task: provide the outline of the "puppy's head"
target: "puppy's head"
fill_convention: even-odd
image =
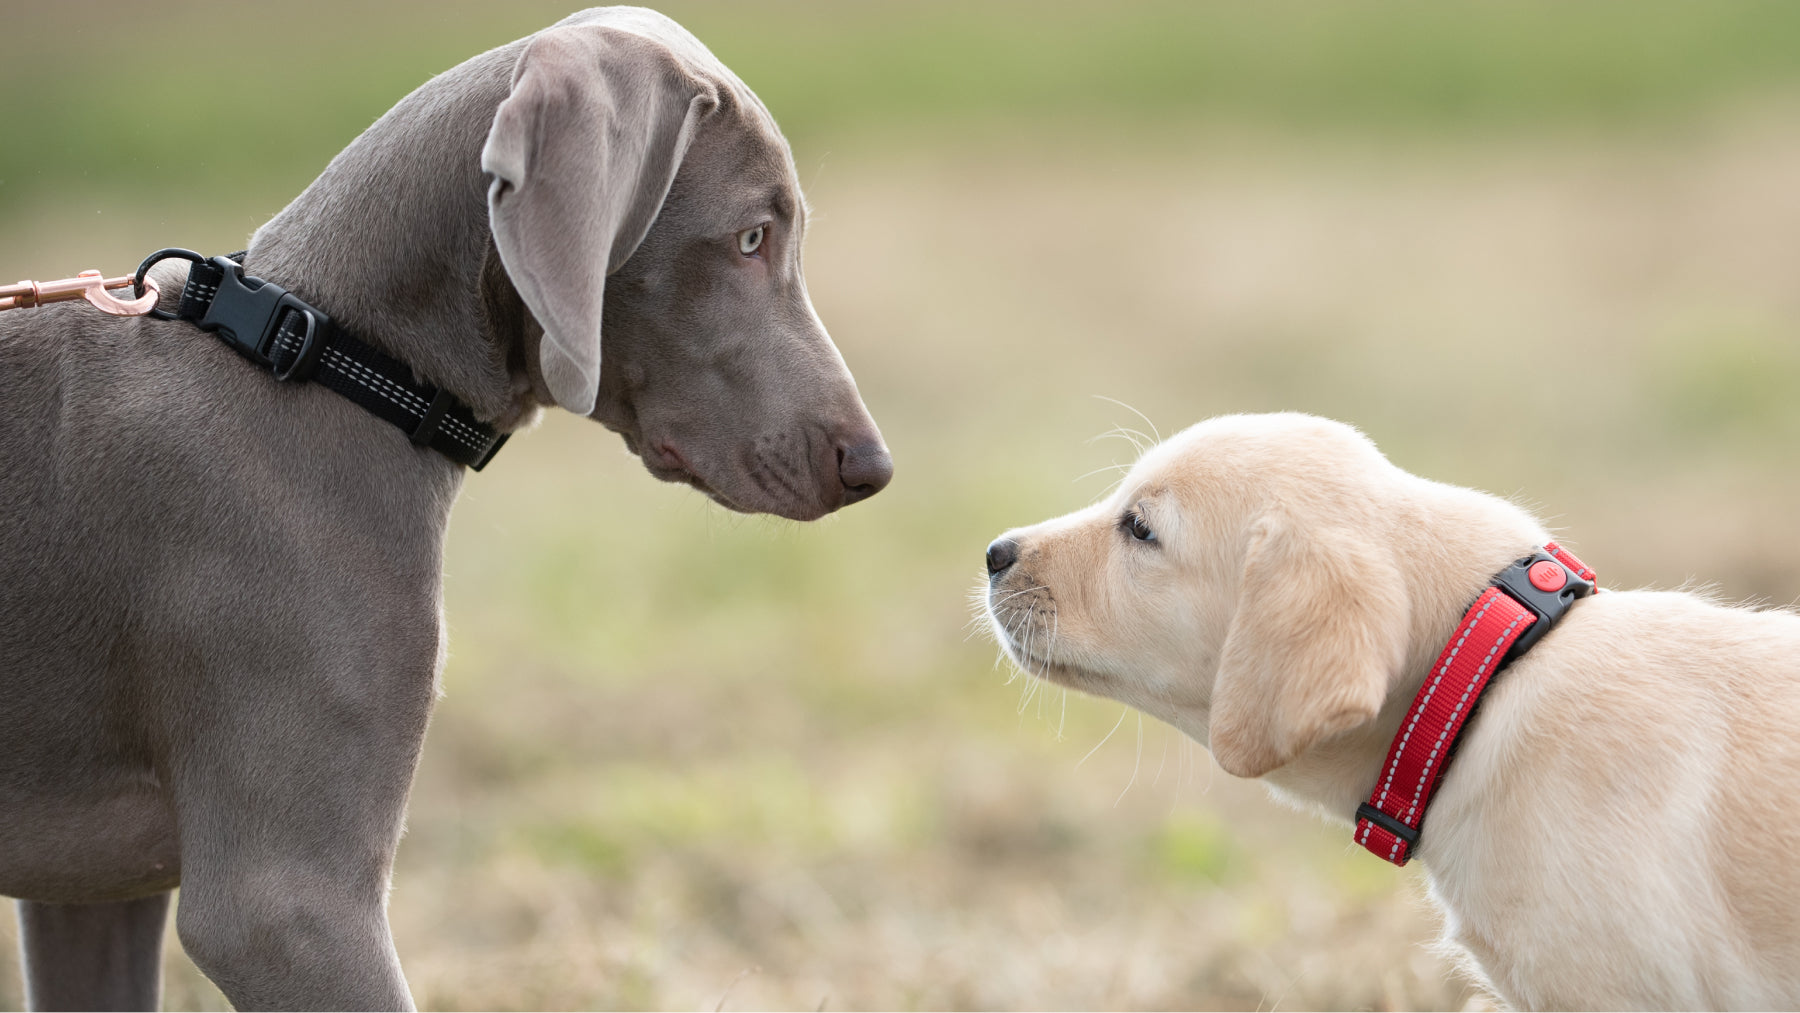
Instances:
[[[790,151],[766,109],[706,48],[667,17],[640,8],[600,8],[577,15],[530,39],[514,69],[511,93],[496,113],[481,160],[491,177],[488,217],[506,273],[541,329],[527,367],[535,384],[558,404],[617,430],[654,476],[694,485],[728,508],[809,520],[878,492],[891,478],[891,459],[844,363],[810,304],[800,262],[806,212]]]
[[[1121,700],[1162,718],[1206,744],[1226,771],[1245,777],[1265,775],[1321,741],[1373,720],[1402,672],[1410,622],[1407,588],[1385,533],[1395,524],[1405,475],[1386,461],[1368,440],[1349,427],[1307,415],[1226,416],[1198,424],[1145,453],[1111,497],[1080,512],[1004,534],[989,547],[987,607],[992,627],[1007,654],[1026,671],[1071,687]]]

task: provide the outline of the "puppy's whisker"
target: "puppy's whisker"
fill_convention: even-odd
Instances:
[[[1023,688],[1017,710],[1021,717],[1035,698],[1041,720],[1047,694],[1040,694],[1040,683],[1050,682],[1048,674],[1050,663],[1037,656],[1054,651],[1061,616],[1054,607],[1046,609],[1040,601],[1027,601],[1022,611],[1013,600],[1048,589],[1045,585],[1034,585],[1009,591],[990,601],[981,586],[971,590],[969,597],[972,614],[968,625],[979,624],[991,634],[1000,633],[995,637],[1001,648],[993,662],[996,668],[1004,661],[1011,663],[1012,670],[1005,684],[1010,685],[1022,675],[1031,677],[1031,685]],[[1046,611],[1051,626],[1046,631],[1040,617]],[[972,629],[965,636],[965,641],[975,636]],[[1066,722],[1066,696],[1063,716]]]
[[[1122,475],[1129,471],[1130,465],[1121,463],[1115,463],[1093,469],[1077,477],[1071,484],[1079,483],[1089,477],[1108,471],[1116,472]]]
[[[1078,769],[1107,742],[1123,723],[1126,716],[1131,710],[1128,704],[1122,711],[1120,716],[1114,727],[1074,766]]]
[[[974,628],[964,637],[965,641],[972,638],[977,630],[984,630],[993,636],[995,625],[999,626],[1004,636],[995,636],[1001,647],[994,664],[997,669],[1003,659],[1013,663],[1014,671],[1007,681],[1008,686],[1020,674],[1018,661],[1007,648],[1020,639],[1020,629],[1028,624],[1035,607],[1022,615],[1005,607],[1016,597],[1044,589],[1041,584],[1009,592],[994,602],[987,601],[986,594],[979,589],[971,592],[971,607],[974,612],[969,622]]]
[[[1187,762],[1188,752],[1183,744],[1179,744],[1176,752],[1177,758],[1177,778],[1175,788],[1175,795],[1171,802],[1170,812],[1173,813],[1176,807],[1180,804],[1181,796],[1185,786],[1187,777]]]
[[[1147,415],[1129,404],[1109,396],[1097,394],[1093,397],[1107,401],[1124,408],[1136,415],[1149,426],[1152,431],[1156,436],[1156,442],[1162,442],[1159,429]]]
[[[1047,589],[1042,585],[1038,585],[1009,592],[997,601],[993,603],[992,607],[996,610],[1003,606],[1012,599],[1021,595]]]
[[[1131,437],[1134,444],[1139,447],[1140,453],[1155,444],[1153,438],[1139,430],[1126,427],[1117,427],[1116,431],[1123,435]]]
[[[1142,448],[1142,434],[1135,434],[1129,431],[1114,428],[1097,434],[1084,442],[1091,445],[1107,439],[1119,439],[1131,444],[1141,452]]]
[[[981,613],[974,617],[972,621],[979,621],[990,617],[1004,626],[1010,636],[1014,634],[1009,617],[1002,614],[1015,597],[1044,589],[1040,585],[1008,593],[998,600],[990,604],[984,603],[981,608]]]
[[[1049,682],[1049,662],[1043,659],[1035,658],[1028,647],[1022,652],[1026,670],[1034,677],[1034,682],[1041,684]],[[1051,615],[1052,628],[1040,652],[1046,656],[1053,654],[1060,613],[1054,611]],[[1028,632],[1028,636],[1038,631],[1034,625],[1033,631]]]
[[[1119,439],[1131,444],[1140,456],[1146,451],[1151,444],[1148,436],[1138,431],[1116,426],[1114,429],[1097,435],[1088,441],[1091,444],[1104,439]]]
[[[988,584],[984,582],[970,589],[967,598],[972,608],[979,611],[987,607],[990,588]],[[1001,604],[1017,595],[1046,589],[1045,585],[1035,585],[1007,592],[995,605]]]
[[[1130,779],[1124,789],[1115,800],[1114,807],[1116,808],[1134,785],[1141,766],[1143,739],[1143,717],[1140,711],[1137,716],[1137,746],[1133,769]]]
[[[1022,696],[1016,712],[1018,716],[1022,717],[1032,700],[1038,696],[1039,690],[1044,684],[1042,680],[1034,678],[1027,680],[1027,686]]]
[[[1060,610],[1051,614],[1052,626],[1043,651],[1044,656],[1043,661],[1044,672],[1038,673],[1040,679],[1048,681],[1049,660],[1056,652],[1057,637],[1059,630]]]
[[[1096,498],[1092,503],[1096,504],[1106,501],[1118,490],[1130,473],[1128,466],[1120,465],[1118,475]]]
[[[1033,601],[1027,607],[1020,653],[1021,658],[1025,660],[1028,666],[1032,656],[1031,649],[1036,627],[1035,621],[1037,609],[1037,602]]]
[[[1031,641],[1037,640],[1037,601],[1033,601],[1024,611],[1024,644],[1019,645],[1019,656],[1026,661],[1026,666],[1030,666],[1031,658]]]
[[[1157,773],[1153,779],[1152,785],[1153,789],[1160,782],[1160,778],[1166,764],[1168,749],[1169,737],[1171,730],[1165,724],[1162,739],[1162,752]]]
[[[1018,625],[1022,628],[1022,633],[1008,626],[1008,639],[1019,644],[1016,654],[1019,659],[1029,659],[1031,628],[1030,621],[1035,612],[1036,604],[1028,605],[1027,610],[1019,619]],[[1014,675],[1008,681],[1008,685],[1021,674],[1030,675],[1026,662],[1016,659]]]
[[[1032,671],[1032,678],[1028,679],[1029,687],[1021,704],[1019,716],[1022,717],[1025,709],[1029,707],[1032,701],[1039,698],[1041,687],[1045,684],[1041,678],[1036,677],[1036,672]]]
[[[965,633],[964,640],[966,642],[978,634],[984,633],[992,636],[994,632],[993,623],[999,617],[993,616],[984,601],[977,605],[976,609],[964,626]]]

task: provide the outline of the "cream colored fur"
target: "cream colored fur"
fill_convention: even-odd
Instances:
[[[1579,602],[1552,632],[1492,682],[1430,809],[1417,853],[1446,922],[1446,941],[1462,949],[1503,1002],[1522,1008],[1794,1008],[1800,1005],[1800,616],[1720,606],[1684,592],[1606,591]],[[1398,469],[1352,427],[1310,416],[1285,414],[1212,418],[1149,450],[1111,497],[1089,509],[1006,534],[1017,560],[990,578],[989,617],[1008,655],[1038,676],[1135,705],[1205,743],[1221,766],[1347,825],[1369,793],[1398,724],[1459,617],[1492,575],[1551,536],[1526,512],[1491,495],[1428,481]],[[1155,541],[1138,541],[1121,521],[1138,511]]]

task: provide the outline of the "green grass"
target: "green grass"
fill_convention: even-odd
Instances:
[[[1725,104],[1795,89],[1800,82],[1800,8],[1771,0],[1578,4],[1381,2],[1333,4],[1059,3],[677,3],[668,7],[756,88],[803,151],[949,131],[976,136],[1048,131],[1075,149],[1091,142],[1093,123],[1176,136],[1196,122],[1218,121],[1340,131],[1395,128],[1428,134],[1681,122]],[[332,0],[303,6],[177,2],[146,19],[138,6],[118,2],[75,18],[53,5],[10,13],[8,58],[0,64],[0,107],[9,110],[9,141],[0,148],[0,216],[68,188],[118,193],[179,187],[184,199],[251,200],[271,211],[370,121],[435,72],[550,23],[568,8],[546,3],[353,4]]]
[[[1183,813],[1166,821],[1153,840],[1152,855],[1167,873],[1179,880],[1199,882],[1210,885],[1221,885],[1236,871],[1243,867],[1244,861],[1230,835],[1229,829],[1203,813]]]
[[[1686,443],[1715,443],[1723,442],[1763,448],[1782,457],[1800,440],[1800,401],[1793,396],[1800,387],[1800,353],[1791,335],[1763,322],[1739,321],[1686,327],[1662,341],[1652,362],[1652,382],[1666,405],[1669,435]]]

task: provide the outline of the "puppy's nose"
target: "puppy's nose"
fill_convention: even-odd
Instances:
[[[849,505],[866,499],[879,492],[890,483],[893,473],[892,460],[887,448],[879,442],[869,442],[838,450],[838,464],[839,478],[844,488],[843,505]]]
[[[989,545],[986,552],[986,565],[990,577],[996,577],[1014,564],[1018,558],[1018,544],[1011,539],[1003,538],[996,540]]]

